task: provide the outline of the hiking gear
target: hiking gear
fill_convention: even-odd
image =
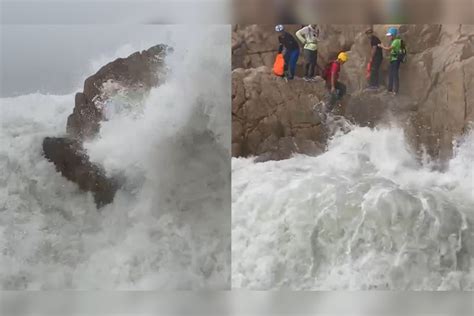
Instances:
[[[284,26],[280,24],[275,26],[275,31],[278,32],[282,32],[284,30]]]
[[[314,76],[315,70],[315,68],[317,64],[317,51],[310,50],[308,49],[304,49],[303,51],[306,63],[305,64],[305,76],[310,78]]]
[[[296,66],[300,51],[298,47],[298,49],[289,50],[287,49],[284,55],[286,75],[288,79],[293,79],[296,71]]]
[[[304,43],[304,49],[315,51],[317,50],[317,42],[319,39],[319,30],[314,28],[310,25],[304,27],[296,32],[296,36],[303,45]]]
[[[339,54],[337,58],[338,59],[344,62],[346,62],[348,59],[347,53],[343,52],[339,53]]]
[[[399,89],[399,75],[400,61],[396,60],[395,61],[391,61],[389,70],[389,74],[388,91],[398,93]]]
[[[283,56],[284,55],[280,53],[276,55],[275,61],[273,67],[273,73],[278,76],[283,76],[284,74],[285,65],[285,61]]]
[[[390,27],[387,32],[386,35],[387,36],[393,36],[393,37],[397,36],[398,32],[397,28],[393,27]]]
[[[398,60],[403,63],[405,63],[407,60],[407,51],[405,43],[403,39],[400,39],[400,50],[397,56],[397,60]]]

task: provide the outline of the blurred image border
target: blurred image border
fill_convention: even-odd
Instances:
[[[2,292],[0,296],[0,315],[8,316],[25,315],[183,315],[363,315],[446,315],[455,316],[473,315],[473,292],[467,292],[362,292],[293,292],[289,291],[267,292],[256,292],[234,290],[225,292],[132,292],[122,291],[114,292],[74,291],[62,292],[48,291]]]
[[[277,23],[292,24],[324,23],[329,24],[424,24],[428,23],[439,24],[474,24],[474,0],[120,0],[116,1],[108,0],[0,0],[1,24],[143,24],[273,24]],[[47,3],[49,12],[48,16],[34,14]]]

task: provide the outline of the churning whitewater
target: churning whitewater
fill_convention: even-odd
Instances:
[[[175,52],[165,60],[171,72],[165,83],[144,96],[112,99],[106,105],[107,120],[101,126],[100,134],[94,141],[84,144],[91,161],[101,164],[109,175],[120,175],[123,185],[116,195],[113,203],[97,210],[91,194],[82,192],[77,185],[65,179],[42,155],[42,141],[45,136],[60,136],[65,132],[66,120],[74,106],[74,94],[61,96],[34,94],[1,99],[0,170],[0,288],[9,290],[62,289],[137,289],[142,290],[165,289],[226,289],[230,287],[230,126],[230,58],[229,27],[216,27],[201,31],[202,36],[188,37],[176,30],[172,38],[186,38],[186,43],[171,43]]]
[[[456,147],[455,155],[445,172],[434,171],[434,163],[427,160],[419,162],[406,144],[403,130],[395,127],[375,128],[354,127],[349,133],[336,135],[329,143],[327,152],[317,157],[299,155],[287,160],[256,163],[251,159],[232,159],[232,287],[237,288],[257,289],[346,290],[370,289],[417,290],[474,290],[474,133],[470,132]]]

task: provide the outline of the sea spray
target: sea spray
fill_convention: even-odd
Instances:
[[[335,136],[328,145],[328,151],[317,157],[299,155],[287,160],[254,163],[252,159],[234,158],[232,164],[232,284],[234,288],[261,289],[302,289],[306,290],[363,289],[423,290],[474,289],[473,267],[474,246],[474,199],[472,189],[472,133],[467,134],[445,172],[436,171],[421,164],[405,141],[403,130],[395,127],[374,129],[355,127],[350,133]]]
[[[107,121],[102,124],[98,137],[85,145],[91,160],[102,165],[109,174],[121,174],[124,183],[112,203],[98,211],[90,193],[81,192],[76,185],[62,177],[41,154],[41,143],[44,136],[62,136],[65,132],[66,120],[72,109],[74,96],[29,95],[1,100],[2,144],[0,151],[1,182],[0,193],[0,245],[1,251],[0,285],[2,289],[144,289],[225,289],[230,287],[230,182],[229,174],[230,108],[230,60],[228,27],[202,28],[199,36],[185,37],[183,28],[172,27],[175,54],[170,56],[169,65],[173,72],[164,85],[153,90],[141,100],[124,98],[110,102]],[[138,107],[131,112],[130,100]]]

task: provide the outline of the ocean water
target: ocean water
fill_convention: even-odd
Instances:
[[[474,290],[474,133],[470,132],[459,143],[446,171],[435,171],[434,162],[420,162],[411,151],[405,140],[403,130],[396,127],[374,128],[352,127],[349,133],[337,133],[329,143],[327,152],[317,157],[299,155],[287,160],[256,163],[250,158],[232,158],[232,287],[249,289],[339,290]]]
[[[98,137],[84,145],[91,160],[103,166],[108,175],[121,175],[124,184],[110,204],[97,211],[91,194],[82,192],[76,185],[62,177],[42,155],[42,138],[65,135],[66,121],[74,106],[74,94],[58,96],[38,93],[0,99],[0,288],[9,290],[64,289],[144,290],[163,289],[226,289],[230,287],[230,130],[230,26],[202,28],[199,36],[185,37],[182,29],[168,30],[176,41],[169,43],[176,51],[165,60],[171,71],[165,84],[138,98],[112,98],[107,104],[107,121],[103,122]]]

